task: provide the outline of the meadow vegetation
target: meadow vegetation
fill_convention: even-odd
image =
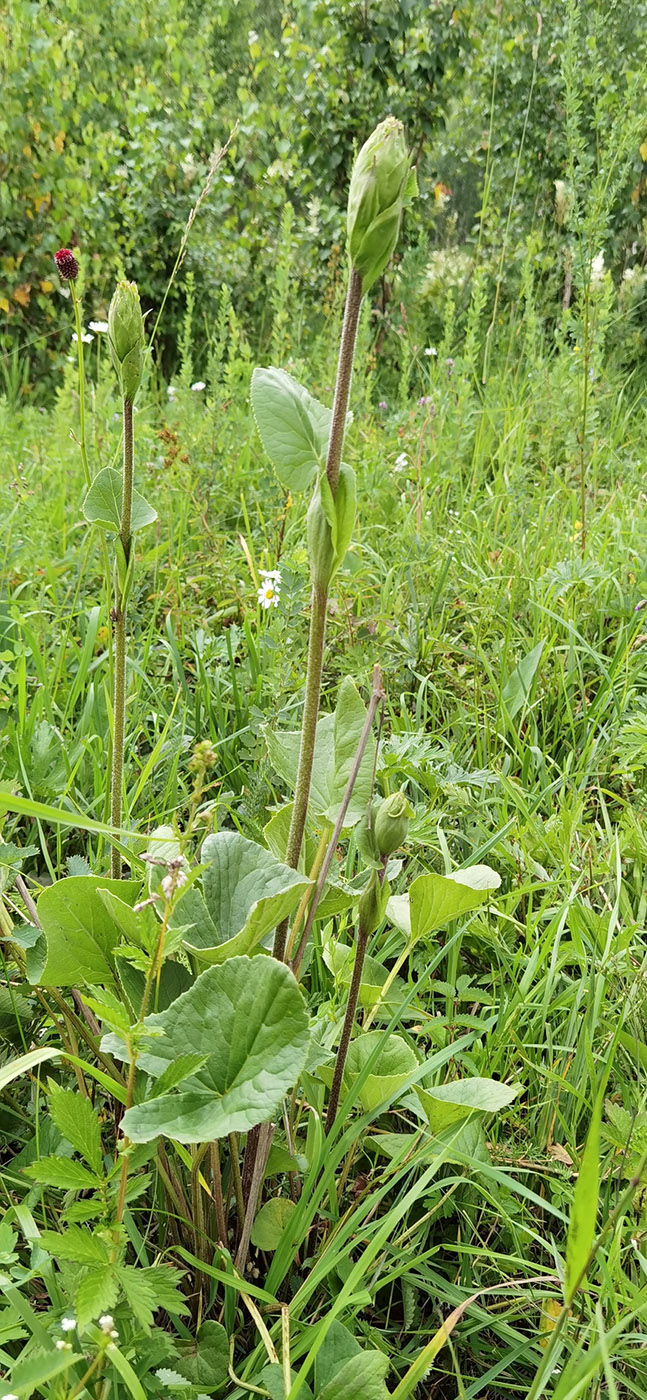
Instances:
[[[5,1400],[149,1397],[296,1400],[642,1399],[647,1390],[647,1098],[645,1092],[647,657],[644,444],[644,5],[491,6],[296,4],[193,6],[40,7],[13,0],[5,69],[0,196],[9,212],[2,296],[0,616],[0,1354]],[[349,260],[345,201],[358,149],[388,111],[405,122],[409,154],[388,171],[389,227],[351,198]],[[304,705],[318,731],[309,786],[299,757]],[[133,419],[135,494],[124,517],[123,479]],[[59,278],[51,254],[70,246],[80,273]],[[337,364],[343,324],[353,383]],[[112,85],[95,68],[100,49],[112,58]],[[125,648],[123,707],[119,701],[119,625]],[[317,615],[326,632],[321,671],[315,653]]]

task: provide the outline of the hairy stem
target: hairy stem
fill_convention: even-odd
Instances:
[[[114,674],[112,774],[111,779],[111,826],[117,830],[122,825],[122,794],[125,728],[126,677],[126,622],[127,596],[125,588],[120,594],[115,612],[114,637]],[[124,398],[123,407],[123,472],[120,540],[127,566],[129,561],[131,545],[131,522],[134,466],[133,461],[133,406]],[[121,855],[117,847],[113,845],[111,855],[111,874],[113,879],[120,879],[122,871]]]

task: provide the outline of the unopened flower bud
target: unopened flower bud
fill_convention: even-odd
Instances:
[[[144,324],[137,284],[120,280],[110,303],[108,318],[108,335],[111,358],[119,379],[122,395],[129,403],[133,402],[142,378],[144,363]]]
[[[54,258],[59,274],[64,281],[75,281],[79,273],[79,265],[74,255],[71,250],[64,248],[54,253]]]
[[[361,149],[354,165],[350,184],[347,219],[349,255],[352,267],[362,276],[362,291],[366,292],[387,266],[397,243],[403,210],[418,192],[415,170],[410,168],[402,123],[393,117],[387,117],[375,130]]]
[[[377,871],[373,870],[366,888],[360,898],[358,905],[358,924],[364,936],[370,936],[377,930],[383,919],[390,890],[386,879],[381,883]]]
[[[409,823],[414,814],[413,810],[404,793],[396,792],[387,797],[380,806],[375,819],[374,834],[378,850],[382,857],[388,856],[402,846],[407,836]]]

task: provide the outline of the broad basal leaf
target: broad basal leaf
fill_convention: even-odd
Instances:
[[[176,904],[173,919],[186,927],[183,942],[186,948],[212,964],[218,964],[233,956],[253,952],[281,921],[293,912],[309,883],[308,878],[280,862],[265,848],[235,832],[221,832],[207,838],[202,846],[201,860],[204,867],[202,896],[193,888]]]
[[[112,961],[112,952],[123,936],[119,926],[98,895],[98,889],[107,889],[124,901],[134,903],[141,887],[137,881],[115,881],[99,877],[75,876],[60,880],[43,890],[38,901],[38,914],[47,942],[47,960],[40,981],[43,986],[70,986],[114,984],[115,976]]]
[[[86,495],[83,505],[83,513],[88,523],[96,524],[105,529],[118,533],[121,528],[122,494],[122,472],[107,466],[97,473]],[[133,489],[131,520],[131,533],[135,533],[157,519],[157,512],[136,489]]]
[[[146,1142],[162,1134],[186,1143],[208,1141],[235,1131],[245,1131],[272,1116],[285,1094],[293,1087],[305,1062],[308,1042],[308,1021],[303,997],[293,976],[285,965],[261,954],[254,958],[238,957],[206,970],[167,1011],[149,1016],[144,1023],[151,1034],[143,1037],[138,1065],[157,1079],[181,1056],[192,1054],[207,1058],[203,1066],[176,1090],[131,1108],[122,1119],[122,1131],[134,1142]],[[107,1036],[103,1045],[123,1059],[126,1052],[116,1036]]]
[[[181,1359],[176,1362],[177,1369],[193,1385],[204,1391],[210,1392],[220,1387],[227,1379],[229,1360],[229,1341],[224,1327],[216,1321],[210,1320],[202,1324],[198,1331],[195,1343],[185,1344],[180,1342]]]
[[[499,1112],[510,1105],[521,1091],[521,1084],[509,1085],[491,1079],[474,1077],[431,1087],[421,1084],[415,1087],[433,1132],[438,1133],[476,1112],[488,1114]]]
[[[364,1351],[346,1361],[344,1365],[338,1369],[333,1377],[318,1395],[316,1400],[388,1400],[388,1392],[384,1381],[389,1369],[389,1360],[381,1351]]]
[[[488,866],[477,865],[443,876],[433,873],[420,876],[412,882],[408,894],[391,896],[387,904],[387,918],[413,942],[439,928],[444,927],[452,920],[479,907],[501,883],[500,876]]]

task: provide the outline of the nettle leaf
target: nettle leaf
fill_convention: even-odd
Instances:
[[[347,1360],[337,1371],[325,1387],[318,1393],[317,1400],[388,1400],[388,1392],[384,1381],[389,1369],[389,1358],[378,1351],[363,1351]]]
[[[254,369],[251,384],[251,401],[253,414],[263,446],[283,485],[293,491],[303,491],[307,489],[326,452],[332,412],[318,401],[286,371],[273,367]]]
[[[70,1225],[65,1231],[60,1233],[54,1230],[43,1230],[39,1237],[39,1242],[45,1250],[56,1258],[82,1264],[104,1266],[110,1262],[106,1243],[97,1235],[85,1230],[79,1225]]]
[[[254,958],[238,957],[206,970],[167,1011],[149,1016],[143,1024],[153,1034],[142,1037],[139,1066],[158,1079],[177,1058],[188,1053],[207,1058],[205,1064],[187,1079],[180,1091],[168,1093],[128,1109],[122,1121],[123,1132],[134,1142],[145,1142],[163,1134],[184,1143],[204,1142],[231,1132],[246,1131],[272,1116],[284,1096],[294,1085],[306,1061],[309,1034],[305,1003],[294,977],[285,965],[261,954]],[[125,1050],[116,1037],[107,1036],[102,1044],[123,1059]]]
[[[295,1203],[286,1197],[278,1197],[268,1201],[262,1206],[255,1219],[251,1234],[251,1243],[257,1248],[267,1252],[272,1252],[276,1250],[296,1208]]]
[[[82,1328],[102,1314],[108,1312],[116,1303],[118,1295],[118,1281],[114,1270],[110,1264],[102,1267],[85,1271],[74,1288],[74,1310],[78,1326]]]
[[[479,907],[501,883],[501,877],[487,865],[477,865],[443,876],[433,873],[420,876],[413,881],[407,894],[391,896],[387,902],[386,917],[412,942],[448,924],[452,920]]]
[[[176,1361],[176,1370],[193,1385],[211,1392],[225,1383],[228,1377],[229,1355],[229,1343],[226,1331],[222,1325],[214,1321],[206,1321],[198,1330],[195,1343],[188,1344],[178,1343],[180,1359]]]
[[[57,1157],[45,1157],[23,1169],[23,1174],[39,1184],[67,1190],[83,1190],[96,1189],[101,1180],[80,1163]]]
[[[317,723],[310,801],[310,810],[333,824],[336,820],[367,715],[366,708],[352,679],[346,676],[340,688],[334,715],[323,715]],[[272,731],[267,729],[266,740],[270,759],[276,770],[291,788],[295,787],[300,745],[300,731]],[[375,738],[371,736],[367,744],[344,823],[345,828],[352,827],[364,816],[371,794],[375,753]]]
[[[114,984],[115,975],[112,963],[112,953],[122,936],[120,928],[97,893],[101,889],[109,890],[126,902],[135,903],[141,887],[137,881],[113,881],[99,877],[73,876],[60,880],[43,890],[38,900],[38,914],[47,942],[47,960],[40,981],[45,986],[76,986],[90,984]]]
[[[492,1079],[476,1077],[435,1086],[416,1085],[415,1089],[426,1114],[432,1131],[438,1133],[475,1113],[491,1114],[499,1112],[510,1105],[521,1091],[521,1084],[508,1085]]]
[[[398,1035],[390,1035],[384,1042],[373,1067],[360,1090],[360,1102],[367,1112],[382,1104],[390,1104],[398,1098],[401,1089],[419,1063],[412,1048]],[[344,1078],[350,1089],[380,1042],[384,1040],[382,1031],[365,1031],[350,1044],[345,1070]]]
[[[122,495],[122,473],[115,468],[105,467],[98,472],[88,490],[83,503],[83,513],[87,523],[96,524],[105,529],[119,534],[121,527]],[[157,512],[136,489],[133,489],[131,520],[131,533],[135,533],[157,520]]]
[[[100,1127],[96,1112],[88,1098],[84,1098],[75,1091],[56,1087],[50,1092],[49,1103],[51,1117],[62,1136],[86,1161],[96,1177],[103,1177],[103,1160]]]
[[[23,1400],[27,1400],[31,1393],[56,1377],[83,1358],[80,1353],[58,1351],[53,1348],[49,1350],[35,1348],[26,1355],[21,1355],[12,1368],[10,1374],[10,1381],[6,1383],[12,1386],[15,1393]]]
[[[253,952],[279,923],[293,912],[309,883],[308,878],[280,862],[265,848],[235,832],[221,832],[206,838],[201,851],[204,897],[192,889],[178,901],[173,915],[181,925],[192,922],[183,939],[185,947],[212,964],[220,964],[232,956]]]

